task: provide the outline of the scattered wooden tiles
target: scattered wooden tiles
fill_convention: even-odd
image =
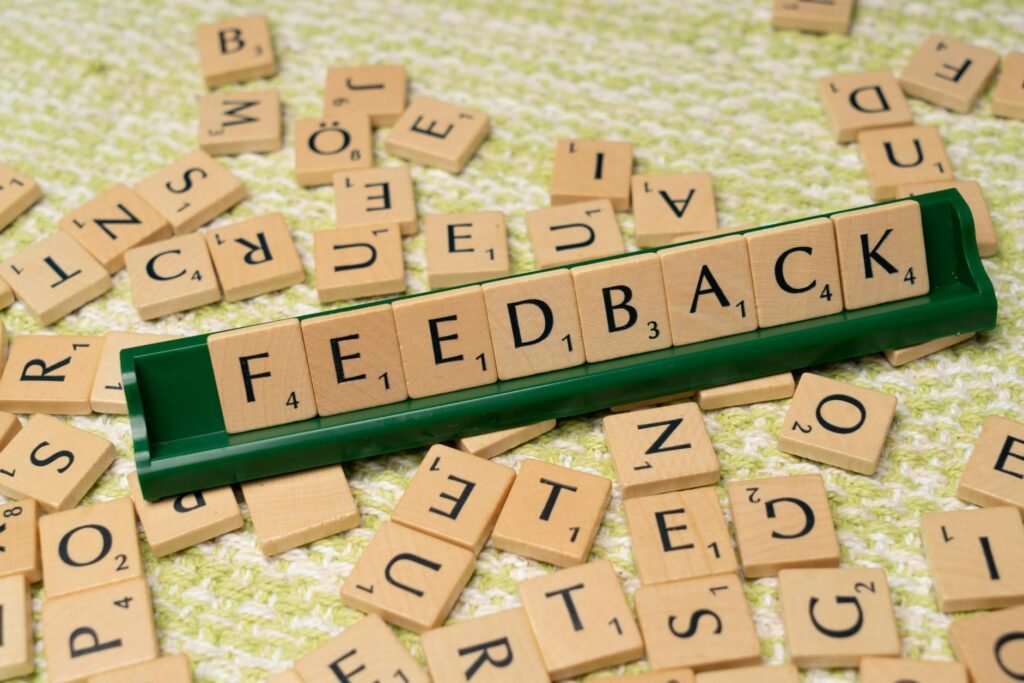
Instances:
[[[915,125],[866,131],[858,134],[858,143],[868,178],[872,197],[878,201],[896,198],[900,185],[953,180],[953,170],[938,128],[931,126]]]
[[[314,232],[314,257],[316,289],[320,302],[325,303],[356,298],[403,293],[406,288],[404,259],[400,231],[397,225],[348,227]]]
[[[452,214],[432,214],[424,217],[425,252],[427,263],[426,269],[429,286],[433,289],[452,287],[505,276],[510,274],[507,231],[504,214],[499,211],[480,211]]]
[[[413,657],[379,616],[370,613],[361,620],[347,627],[338,635],[324,643],[295,662],[297,683],[339,683],[339,673],[345,677],[359,676],[369,681],[391,681],[407,683],[428,683],[430,679]]]
[[[193,232],[228,210],[244,198],[245,189],[241,181],[210,156],[207,152],[197,149],[154,173],[137,184],[134,189],[147,202],[163,215],[171,224],[174,234],[179,235]]]
[[[550,190],[552,206],[601,199],[608,199],[616,211],[627,211],[630,207],[630,198],[633,157],[633,144],[626,142],[559,139],[556,143]]]
[[[931,34],[918,49],[900,75],[899,81],[903,91],[912,96],[960,113],[969,113],[994,75],[1000,60],[998,52],[962,43],[947,36]]]
[[[1024,424],[994,415],[986,418],[980,435],[965,466],[955,494],[963,500],[985,507],[1010,505],[1016,507],[1024,518]]]
[[[199,121],[198,144],[200,148],[212,155],[235,155],[248,152],[263,153],[275,151],[281,148],[283,143],[281,104],[278,90],[242,91],[227,93],[211,93],[201,96],[199,102]]]
[[[18,335],[11,344],[9,357],[0,380],[0,409],[18,413],[39,413],[69,415],[91,414],[90,395],[102,352],[103,337],[93,337],[57,335]]]
[[[772,26],[778,29],[791,29],[823,33],[848,33],[852,22],[855,0],[774,0],[774,8],[772,18]]]
[[[192,675],[190,663],[187,655],[177,654],[163,657],[90,677],[86,683],[138,683],[142,680],[146,683],[192,683]]]
[[[125,254],[126,268],[132,292],[132,301],[140,317],[145,321],[188,310],[220,301],[223,296],[204,236],[200,234],[190,234],[132,249]]]
[[[125,349],[179,338],[175,335],[166,335],[126,332],[108,332],[103,340],[102,349],[92,385],[89,402],[93,413],[128,414],[122,379],[120,352]]]
[[[780,400],[793,396],[796,386],[792,371],[779,374],[701,390],[697,394],[697,403],[702,411]]]
[[[373,166],[372,134],[369,117],[364,114],[352,113],[321,119],[306,118],[295,121],[295,171],[297,182],[305,187],[331,184],[335,174],[344,171],[369,168]]]
[[[218,278],[227,301],[239,301],[288,287],[303,282],[305,275],[299,254],[283,216],[277,212],[208,231],[205,236]]]
[[[907,347],[887,350],[883,352],[886,359],[893,367],[898,367],[961,343],[975,337],[975,333],[967,333],[960,335],[940,338]]]
[[[43,196],[40,187],[32,178],[8,166],[0,164],[0,231],[6,228],[18,217],[39,200]]]
[[[460,173],[490,132],[490,118],[485,112],[451,104],[429,97],[420,96],[414,99],[395,123],[385,140],[385,146],[389,154],[405,159],[444,170],[456,174]]]
[[[606,199],[568,205],[544,208],[526,212],[525,222],[537,268],[542,269],[567,265],[578,262],[625,253],[625,244],[611,202]]]
[[[1024,659],[1019,652],[1024,637],[1020,626],[1024,621],[1024,606],[1018,606],[983,615],[957,620],[950,627],[950,640],[957,657],[967,668],[971,680],[977,683],[1014,683],[1024,679]]]
[[[913,124],[913,116],[899,83],[889,70],[838,74],[818,79],[818,88],[836,140],[840,143],[854,142],[861,131],[880,128],[888,128]]]
[[[790,664],[769,666],[755,666],[699,673],[696,678],[696,683],[750,683],[754,680],[758,683],[800,683],[800,677],[798,669]]]
[[[509,451],[534,439],[554,429],[556,425],[556,420],[552,419],[541,422],[488,433],[465,437],[456,440],[456,446],[461,450],[479,457],[490,459]]]
[[[660,246],[691,237],[698,233],[716,231],[718,227],[715,199],[711,175],[705,172],[687,173],[645,174],[632,176],[632,200],[636,244],[642,248]]]
[[[964,665],[958,662],[913,660],[884,657],[865,657],[860,661],[859,670],[861,683],[913,683],[917,682],[968,683],[967,673]]]
[[[249,15],[215,23],[198,25],[197,32],[200,66],[207,88],[214,88],[231,83],[275,76],[278,72],[268,24],[263,15]]]
[[[333,67],[328,69],[324,96],[323,115],[327,117],[354,112],[368,115],[373,126],[385,126],[395,124],[406,107],[407,77],[404,67],[395,65],[375,65],[373,66]]]
[[[41,564],[38,531],[39,507],[35,500],[25,499],[0,506],[0,572],[0,578],[18,574],[23,575],[29,584],[38,582],[41,577]]]
[[[32,600],[30,586],[23,575],[11,575],[0,579],[0,632],[3,636],[0,640],[0,679],[5,680],[33,673],[35,666]]]
[[[337,173],[333,179],[335,193],[336,221],[338,227],[360,227],[398,224],[403,236],[415,235],[418,229],[417,214],[412,178],[408,166],[377,168]]]
[[[1024,52],[1009,52],[1004,59],[999,79],[993,93],[991,107],[992,113],[998,116],[1013,118],[1024,120]],[[0,226],[4,221],[0,219]]]
[[[998,239],[987,203],[979,183],[975,181],[955,180],[904,184],[897,187],[897,196],[908,197],[950,188],[958,190],[970,208],[974,221],[975,235],[980,256],[984,258],[994,256],[998,251]]]

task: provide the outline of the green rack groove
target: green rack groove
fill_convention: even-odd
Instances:
[[[622,404],[789,371],[925,342],[939,337],[987,330],[995,327],[997,311],[995,292],[978,254],[971,211],[957,190],[945,190],[910,198],[921,206],[930,282],[928,295],[687,345],[505,381],[474,388],[236,434],[226,433],[204,334],[121,351],[122,370],[140,486],[149,500],[378,455],[546,420],[583,414]],[[306,315],[302,319],[431,294],[427,292]],[[728,233],[747,233],[856,210],[850,209]],[[618,259],[667,248],[659,247],[567,266]],[[522,277],[541,271],[534,271],[500,279]],[[719,239],[722,234],[688,242]]]

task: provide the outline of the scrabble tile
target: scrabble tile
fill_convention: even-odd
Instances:
[[[702,411],[780,400],[794,396],[796,383],[792,371],[779,374],[700,390],[697,394],[697,402]]]
[[[661,264],[657,254],[642,254],[634,256],[578,267],[571,270],[575,288],[586,358],[590,363],[667,348],[672,344]]]
[[[138,683],[142,680],[146,683],[192,683],[193,679],[189,660],[186,654],[174,654],[90,677],[86,683]]]
[[[800,668],[819,667],[854,667],[863,656],[900,656],[900,644],[885,571],[877,569],[845,568],[841,569],[785,569],[779,573],[779,597],[790,660]]]
[[[918,183],[911,183],[898,186],[897,191],[897,197],[908,197],[949,188],[957,189],[968,205],[973,216],[975,233],[979,254],[983,257],[990,257],[998,253],[998,237],[996,233],[988,206],[979,183],[975,181],[945,181]]]
[[[278,72],[268,24],[263,15],[249,15],[209,24],[203,24],[197,27],[200,68],[207,88],[215,88],[226,84],[274,76]]]
[[[395,224],[387,225],[348,227],[314,232],[315,283],[320,302],[325,303],[356,298],[403,293],[406,288],[404,259],[400,230]]]
[[[646,174],[632,176],[632,198],[636,244],[641,248],[661,246],[692,237],[696,233],[718,230],[718,225],[714,193],[711,175],[705,172]]]
[[[408,396],[393,314],[390,306],[382,305],[343,311],[329,315],[301,320],[301,327],[319,416],[326,416],[405,400]]]
[[[761,652],[753,620],[738,575],[726,574],[640,587],[636,593],[636,609],[650,664],[654,670],[687,666],[697,671],[756,664],[761,661]]]
[[[1008,505],[1015,506],[1024,518],[1024,424],[995,415],[987,417],[962,474],[955,494],[963,500],[985,507],[991,507]]]
[[[586,562],[610,498],[611,482],[603,477],[532,459],[525,459],[522,464],[492,533],[492,543],[496,548],[562,567],[582,564]]]
[[[623,497],[630,498],[714,484],[719,480],[720,465],[700,410],[694,402],[685,402],[668,406],[637,411],[604,417],[602,424],[611,457],[616,470]]]
[[[525,212],[525,222],[537,269],[545,269],[625,253],[625,247],[620,228],[610,201],[605,199],[568,205],[545,208]]]
[[[840,559],[839,545],[823,480],[818,474],[742,481],[730,481],[726,486],[743,574],[748,579],[777,575],[780,570],[788,568],[837,567]]]
[[[106,270],[71,236],[63,232],[57,232],[30,245],[14,256],[0,264],[0,274],[33,316],[44,326],[54,323],[110,290],[112,282]]]
[[[889,70],[876,70],[861,72],[836,74],[817,79],[818,90],[837,142],[846,143],[855,141],[859,133],[866,130],[893,127],[913,124],[913,116],[899,83]]]
[[[643,655],[644,645],[614,569],[608,560],[600,560],[523,581],[518,584],[518,591],[549,674],[554,681],[635,660]]]
[[[887,361],[894,367],[898,367],[966,341],[976,336],[974,332],[940,338],[912,346],[887,350],[883,352]]]
[[[245,190],[242,182],[202,149],[197,149],[148,176],[136,185],[134,189],[141,197],[159,211],[171,224],[174,234],[179,235],[193,232],[227,211],[244,198]]]
[[[32,597],[30,588],[23,575],[12,575],[0,579],[0,633],[4,634],[0,642],[0,679],[6,680],[32,673],[35,667]]]
[[[0,506],[0,562],[0,578],[20,573],[31,583],[37,583],[41,577],[41,566],[38,533],[39,507],[35,500],[25,499],[20,501],[12,502]]]
[[[15,299],[14,291],[3,277],[0,277],[0,310],[5,309],[14,303]],[[0,352],[0,368],[2,368],[3,354]],[[0,341],[1,342],[6,343],[6,337]],[[4,333],[6,336],[6,331]]]
[[[855,0],[774,0],[772,26],[778,29],[792,29],[824,33],[848,33],[852,22]]]
[[[0,372],[1,374],[7,360],[9,343],[8,342],[8,334],[6,326],[1,319],[0,322]],[[0,283],[6,284],[4,282],[0,277]]]
[[[987,614],[954,621],[950,628],[950,640],[958,660],[964,663],[972,680],[976,683],[1014,683],[1024,678],[1024,659],[1021,655],[1021,643],[1024,639],[1020,626],[1024,619],[1024,606],[1018,606]]]
[[[673,344],[678,346],[754,330],[757,326],[755,298],[749,263],[747,242],[742,236],[734,235],[699,243],[671,248],[658,252],[662,268]]]
[[[926,513],[921,516],[921,533],[940,609],[944,612],[957,612],[999,608],[1024,603],[1024,531],[1019,510],[1013,507],[995,507],[991,508]]]
[[[406,108],[407,78],[404,67],[396,65],[366,65],[349,67],[330,67],[327,72],[323,111],[325,117],[354,112],[368,115],[373,126],[385,126],[394,124]]]
[[[436,681],[472,681],[494,683],[550,682],[545,665],[525,612],[522,608],[514,608],[427,632],[422,637],[423,647],[432,676]]]
[[[933,681],[944,683],[968,683],[967,673],[964,665],[958,662],[940,661],[929,661],[883,657],[865,657],[860,662],[859,669],[861,683],[925,683]]]
[[[129,282],[131,286],[133,303],[141,319],[149,320],[189,310],[220,301],[223,297],[204,236],[200,234],[178,236],[171,239],[133,249],[126,253],[125,258]]]
[[[298,252],[283,216],[279,213],[273,213],[212,230],[204,234],[226,301],[238,301],[269,292],[280,290],[304,282],[305,274]]]
[[[456,440],[456,446],[461,450],[479,457],[490,459],[520,446],[555,428],[557,421],[553,419],[528,425],[488,433],[465,437]]]
[[[92,676],[157,658],[159,654],[155,630],[152,605],[146,580],[140,577],[84,591],[47,599],[43,604],[41,621],[49,681],[56,683],[71,683],[85,680]]]
[[[208,93],[199,98],[199,119],[198,144],[200,148],[212,155],[235,155],[248,152],[263,153],[279,150],[283,144],[281,103],[278,90],[239,91],[228,93]]]
[[[634,562],[643,584],[663,583],[682,579],[724,573],[735,573],[738,567],[727,525],[714,486],[627,499],[624,504],[626,518],[632,540]]]
[[[316,408],[299,321],[290,319],[214,334],[207,342],[227,433],[235,433],[307,419],[316,416]]]
[[[339,683],[347,677],[351,680],[361,678],[370,681],[389,681],[413,683],[428,683],[430,679],[420,666],[380,617],[374,614],[369,614],[358,622],[348,626],[338,635],[324,643],[295,662],[296,683]]]
[[[780,664],[782,665],[742,667],[717,671],[702,672],[696,675],[696,683],[749,683],[753,681],[760,683],[800,683],[800,676],[797,668],[790,664]]]
[[[510,274],[507,230],[504,215],[498,210],[446,214],[431,214],[424,217],[425,251],[429,286],[433,289],[452,287],[505,276]]]
[[[385,140],[385,147],[389,154],[414,162],[436,167],[454,174],[460,173],[490,132],[490,118],[486,112],[455,105],[429,97],[420,96],[414,99],[397,120]]]
[[[650,399],[610,407],[611,412],[616,413],[629,412],[650,407],[654,407],[671,403],[676,403],[694,397],[698,392],[691,390],[669,395],[661,396]]]
[[[552,271],[487,283],[482,286],[487,309],[487,315],[499,379],[506,380],[581,365],[586,361],[573,278],[568,269]]]
[[[394,223],[400,227],[402,236],[415,235],[418,229],[416,205],[412,179],[408,166],[376,168],[344,172],[334,175],[335,204],[338,227],[377,227]]]
[[[551,182],[551,206],[608,198],[616,211],[629,211],[633,157],[633,145],[628,142],[559,139],[556,143]]]
[[[305,683],[294,670],[288,669],[268,679],[268,683]],[[334,675],[332,671],[330,675]]]
[[[392,521],[470,550],[477,555],[489,537],[516,476],[513,469],[439,444],[431,447],[392,512]]]
[[[121,498],[109,501],[43,516],[39,521],[39,535],[44,583],[48,600],[58,596],[89,589],[125,580],[144,576],[137,534],[134,508],[130,498]]]
[[[61,219],[58,224],[61,229],[71,235],[97,261],[112,275],[124,267],[124,253],[133,247],[169,238],[172,234],[171,227],[166,218],[144,200],[132,189],[124,185],[116,184]]]
[[[770,327],[839,313],[843,306],[841,284],[835,238],[831,221],[825,217],[798,222],[788,226],[751,232],[744,235],[748,246],[759,327]]]
[[[779,449],[784,452],[867,475],[873,474],[877,468],[895,412],[897,401],[895,396],[879,391],[849,384],[810,373],[803,373],[779,433]]]
[[[32,178],[8,166],[0,164],[0,231],[6,228],[18,217],[39,200],[43,196],[40,187]]]
[[[162,557],[198,544],[242,527],[243,519],[235,495],[230,486],[180,495],[153,502],[144,500],[135,472],[128,475],[129,490],[152,554],[157,557]]]
[[[354,113],[333,116],[321,119],[308,118],[295,121],[295,171],[297,182],[304,186],[331,185],[334,174],[343,171],[373,167],[373,153],[372,136],[369,117],[365,114]]]
[[[599,679],[604,683],[695,683],[694,673],[689,669],[673,669],[663,671],[629,675],[618,677],[605,678]]]
[[[1024,120],[1024,52],[1010,52],[1004,58],[1000,75],[993,93],[991,107],[992,113],[998,116],[1013,118]],[[0,224],[4,223],[0,219]]]
[[[241,484],[242,492],[246,501],[257,539],[264,554],[270,556],[355,528],[360,524],[360,516],[342,468],[336,465]],[[295,501],[302,501],[302,505],[296,505]]]
[[[392,305],[398,335],[408,394],[413,399],[493,383],[497,378],[483,295],[480,286],[471,286],[398,301]]]
[[[341,597],[345,605],[369,613],[377,613],[387,621],[403,628],[419,633],[439,626],[448,615],[474,570],[475,558],[471,551],[392,522],[383,522],[341,587]]]
[[[931,34],[918,49],[899,76],[899,81],[903,90],[909,95],[960,113],[969,113],[994,75],[1001,57],[997,52],[960,42],[948,36]]]
[[[11,344],[9,357],[0,380],[0,409],[18,413],[39,413],[69,415],[85,415],[91,413],[89,397],[102,352],[103,337],[93,337],[57,335],[18,335]]]
[[[178,335],[167,335],[129,332],[108,332],[103,341],[100,357],[90,393],[90,407],[94,413],[128,414],[122,379],[120,355],[121,350],[178,338]]]
[[[866,169],[872,197],[877,201],[896,198],[900,186],[910,184],[953,180],[953,170],[938,128],[931,126],[916,125],[865,131],[859,134],[857,139],[864,165]]]

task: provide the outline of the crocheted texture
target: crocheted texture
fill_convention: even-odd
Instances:
[[[0,42],[0,160],[33,175],[44,187],[45,199],[2,234],[1,258],[53,232],[60,217],[115,182],[133,183],[196,146],[197,96],[203,92],[193,32],[199,23],[262,10],[271,23],[281,73],[269,82],[286,102],[284,151],[220,159],[248,187],[248,198],[214,225],[277,211],[286,215],[308,269],[305,284],[249,301],[216,305],[149,323],[139,323],[124,272],[114,277],[114,290],[47,331],[96,335],[119,329],[185,334],[213,331],[315,311],[311,234],[334,223],[331,188],[303,189],[294,182],[291,127],[296,118],[319,115],[326,67],[339,64],[398,63],[408,70],[413,95],[427,94],[485,110],[493,116],[493,133],[461,176],[414,165],[420,214],[498,208],[508,215],[512,261],[517,272],[533,268],[522,213],[546,205],[556,137],[632,140],[637,172],[709,170],[714,178],[721,224],[760,223],[871,203],[857,146],[834,144],[816,91],[815,78],[837,72],[884,68],[898,72],[929,31],[944,32],[1003,53],[1021,47],[1024,13],[1018,0],[861,0],[851,36],[772,31],[769,0],[675,0],[566,2],[486,0],[319,2],[311,0],[271,0],[256,6],[219,0],[167,4],[96,0],[57,4],[6,0]],[[953,114],[918,100],[910,103],[917,122],[939,126],[959,177],[982,182],[1001,238],[1001,255],[986,262],[1002,304],[999,327],[990,335],[895,370],[878,355],[819,369],[830,376],[894,393],[900,402],[878,474],[867,478],[779,453],[775,439],[788,402],[714,411],[705,417],[722,462],[722,480],[821,472],[826,479],[846,566],[884,567],[889,576],[906,656],[949,659],[948,616],[938,613],[918,530],[922,512],[966,507],[953,496],[960,470],[986,414],[1023,418],[1024,290],[1013,271],[1022,265],[1024,123],[993,118],[987,94],[971,115]],[[188,652],[198,681],[248,682],[264,680],[362,616],[339,602],[339,586],[406,486],[423,453],[415,452],[368,460],[345,467],[364,519],[362,528],[266,560],[250,527],[161,560],[145,557],[163,653]],[[516,583],[552,568],[488,546],[450,619],[460,621],[518,605]],[[498,460],[513,466],[528,456],[615,478],[598,415],[562,421],[556,430]],[[71,422],[113,440],[120,456],[85,502],[122,497],[133,465],[128,420],[96,415]],[[638,587],[620,495],[615,492],[592,554],[613,561],[629,595]],[[785,655],[775,579],[745,583],[767,661],[781,662]],[[423,237],[406,239],[410,292],[425,289]],[[36,332],[39,326],[20,303],[1,314],[15,335]],[[810,681],[853,681],[852,672],[814,671]],[[383,132],[377,131],[378,165],[398,163],[383,152]],[[402,632],[402,641],[422,659],[418,637]],[[621,215],[624,232],[632,244],[632,217]],[[647,667],[640,661],[618,671],[639,672]],[[39,672],[32,680],[46,680],[39,644]]]

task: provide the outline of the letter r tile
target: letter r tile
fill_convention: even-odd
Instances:
[[[522,608],[514,608],[436,629],[423,634],[422,643],[432,675],[436,681],[487,681],[491,683],[548,683],[550,679],[526,614]]]

